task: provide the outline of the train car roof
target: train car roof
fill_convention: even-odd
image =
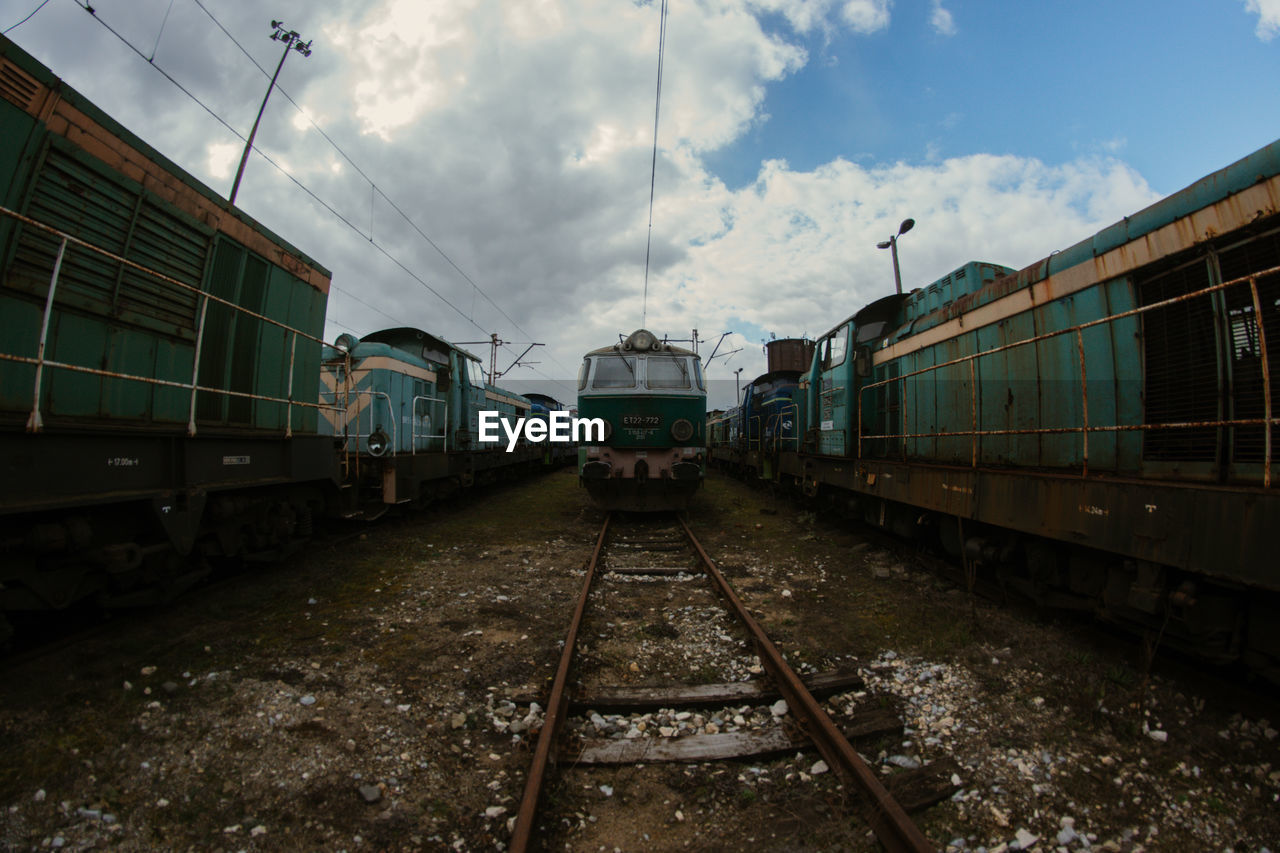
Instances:
[[[360,338],[360,342],[381,343],[400,349],[406,349],[410,346],[421,346],[426,359],[448,363],[447,352],[454,351],[477,362],[481,361],[478,357],[439,337],[413,327],[399,327],[374,332]],[[431,359],[432,354],[439,357],[435,359]]]
[[[700,360],[700,356],[692,350],[676,346],[658,338],[652,333],[644,329],[639,329],[617,344],[590,351],[585,356],[608,355],[612,354],[621,355],[673,355],[692,356]]]
[[[534,392],[522,394],[527,399],[533,402],[542,404],[548,408],[560,409],[564,408],[563,404],[556,399],[548,395]]]

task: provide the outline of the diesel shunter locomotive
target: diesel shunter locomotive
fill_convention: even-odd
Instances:
[[[641,328],[617,344],[588,352],[580,369],[578,399],[579,417],[586,419],[601,418],[606,424],[603,444],[582,447],[579,451],[579,477],[595,502],[604,509],[647,511],[682,510],[703,480],[704,465],[706,389],[697,353],[659,340],[650,332]]]
[[[759,442],[746,405],[715,426],[711,454],[721,465],[777,482],[903,536],[932,540],[976,572],[1043,605],[1094,613],[1215,661],[1238,661],[1280,683],[1280,588],[1273,533],[1280,525],[1280,494],[1274,469],[1280,373],[1274,366],[1280,335],[1280,146],[1279,141],[1023,270],[973,261],[923,288],[874,300],[821,336],[797,388],[798,443]]]

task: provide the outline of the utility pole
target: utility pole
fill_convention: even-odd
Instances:
[[[229,198],[229,202],[234,204],[251,149],[268,100],[290,50],[296,50],[308,58],[311,54],[311,41],[301,43],[299,32],[291,30],[285,33],[282,22],[272,20],[273,31],[270,39],[284,42],[285,48],[259,110],[244,150]]]

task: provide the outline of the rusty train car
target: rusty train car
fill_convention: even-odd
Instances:
[[[973,261],[923,288],[873,301],[821,336],[801,385],[799,447],[778,443],[725,442],[709,450],[715,463],[774,480],[906,537],[927,537],[974,568],[1046,605],[1079,610],[1156,633],[1169,642],[1216,661],[1243,661],[1275,680],[1280,674],[1280,578],[1272,538],[1280,526],[1280,499],[1274,466],[1280,338],[1280,141],[1024,270]]]

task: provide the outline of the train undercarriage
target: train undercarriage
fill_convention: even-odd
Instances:
[[[1047,608],[1080,613],[1143,635],[1149,645],[1172,648],[1215,665],[1240,665],[1271,682],[1280,684],[1280,628],[1272,617],[1280,606],[1280,593],[1265,584],[1266,542],[1241,539],[1230,531],[1242,529],[1276,529],[1280,524],[1280,498],[1248,490],[1118,478],[1083,478],[1040,472],[963,468],[880,460],[847,460],[792,453],[757,454],[718,449],[712,455],[717,468],[778,485],[809,501],[946,554],[961,567],[958,579],[984,585],[1000,594],[1013,594]],[[1230,523],[1248,515],[1262,526]]]

